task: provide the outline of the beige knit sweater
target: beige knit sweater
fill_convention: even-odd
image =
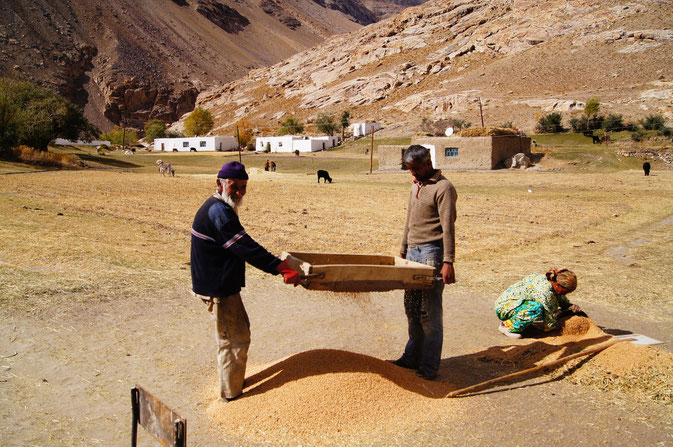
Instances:
[[[400,254],[406,255],[408,247],[443,240],[443,262],[453,262],[455,257],[455,229],[457,193],[451,182],[442,175],[441,171],[437,170],[431,178],[424,182],[413,181],[410,194]]]

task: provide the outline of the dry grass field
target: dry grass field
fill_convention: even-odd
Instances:
[[[164,373],[151,376],[156,383],[186,383],[184,387],[154,384],[171,403],[194,419],[195,445],[208,445],[215,430],[202,416],[204,401],[191,407],[189,394],[210,387],[215,374],[210,339],[198,331],[208,326],[206,313],[186,298],[189,287],[189,230],[195,211],[214,189],[214,172],[235,155],[200,154],[197,161],[173,155],[176,178],[162,178],[152,165],[158,155],[146,154],[134,159],[120,157],[107,169],[0,174],[0,313],[4,318],[1,353],[4,366],[0,388],[2,445],[126,445],[127,439],[126,387],[137,380],[124,365],[138,356]],[[673,171],[657,170],[648,178],[637,169],[588,171],[566,167],[562,169],[445,173],[458,190],[456,284],[449,290],[463,307],[445,306],[446,323],[465,314],[475,335],[464,336],[466,350],[482,342],[478,332],[495,332],[496,319],[489,313],[493,299],[506,287],[529,273],[542,272],[552,266],[566,266],[578,273],[579,287],[570,297],[584,307],[597,324],[607,323],[665,340],[664,351],[673,343],[673,284],[668,280],[673,262]],[[411,177],[404,173],[367,173],[369,160],[359,150],[348,153],[329,152],[299,161],[274,157],[282,170],[272,174],[259,169],[265,156],[244,155],[244,163],[252,167],[248,193],[239,215],[249,234],[276,255],[285,250],[397,255]],[[302,311],[298,301],[326,313],[307,315],[304,323],[314,321],[332,329],[336,346],[383,357],[397,355],[404,340],[404,323],[379,321],[376,313],[388,308],[374,297],[329,298],[282,286],[266,290],[274,279],[249,268],[245,296],[249,300],[253,325],[252,363],[262,364],[309,348],[317,334],[300,330]],[[43,354],[29,365],[51,371],[69,388],[68,374],[55,364],[78,371],[114,369],[119,376],[97,386],[80,383],[68,416],[60,414],[56,390],[48,391],[38,380],[41,374],[21,369],[21,357],[31,348]],[[671,442],[670,393],[648,400],[646,383],[631,403],[625,403],[620,411],[647,399],[645,418],[655,418],[649,440]],[[356,345],[340,318],[351,312],[368,314],[363,325],[380,331],[369,348],[355,333]],[[316,184],[317,165],[330,167],[333,184]],[[281,301],[286,307],[261,300],[272,290],[287,294]],[[673,378],[672,365],[664,363],[655,373],[665,381]],[[228,434],[230,445],[257,445]],[[165,379],[175,365],[183,366],[174,382]],[[285,312],[290,316],[281,323],[262,320]],[[447,324],[446,352],[452,344],[452,324]],[[146,337],[154,342],[140,342],[139,356],[129,346]],[[134,314],[151,311],[140,327]],[[137,362],[131,371],[147,374],[146,367]],[[91,417],[82,427],[73,413]],[[577,380],[595,390],[608,386]],[[112,400],[113,416],[100,409]],[[204,340],[187,349],[182,340]],[[33,424],[17,422],[38,413]],[[347,439],[365,446],[368,442],[353,436]],[[254,351],[256,343],[269,351]],[[402,315],[401,304],[391,310]],[[500,345],[510,341],[494,337]]]

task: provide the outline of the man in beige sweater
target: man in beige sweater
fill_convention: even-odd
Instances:
[[[442,175],[441,171],[433,168],[429,150],[419,145],[412,145],[404,152],[403,161],[414,178],[410,194],[400,256],[409,260],[426,264],[435,268],[435,275],[441,275],[442,281],[435,281],[433,289],[423,290],[406,290],[404,296],[404,306],[408,321],[408,330],[409,338],[402,356],[392,363],[402,367],[418,370],[417,375],[430,381],[437,377],[441,355],[443,338],[442,295],[444,284],[455,283],[454,261],[455,253],[455,228],[457,192],[451,182]]]

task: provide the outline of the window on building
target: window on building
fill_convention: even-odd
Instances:
[[[200,147],[206,147],[206,141],[200,141]]]
[[[189,147],[189,143],[190,142],[184,141],[182,145],[184,147],[182,148],[186,148]]]
[[[278,147],[282,147],[282,142],[279,141],[278,143]]]
[[[458,157],[458,148],[452,147],[449,147],[445,148],[445,157]]]

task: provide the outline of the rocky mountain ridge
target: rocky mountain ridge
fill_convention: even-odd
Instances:
[[[270,65],[321,42],[331,35],[356,30],[377,18],[357,0],[146,0],[139,2],[128,0],[35,0],[28,2],[3,2],[0,17],[0,68],[4,76],[33,81],[55,89],[85,109],[86,116],[104,129],[120,123],[141,128],[147,119],[156,118],[171,122],[192,109],[197,95],[200,91],[241,77],[251,69]]]
[[[339,114],[342,110],[350,110],[355,120],[374,119],[384,123],[389,132],[417,132],[421,118],[436,119],[454,117],[481,124],[480,103],[486,126],[508,122],[531,131],[539,115],[550,112],[580,113],[586,100],[595,97],[600,100],[603,112],[623,114],[625,119],[636,119],[650,113],[659,113],[673,120],[673,16],[670,12],[671,3],[654,0],[625,1],[477,0],[434,0],[420,6],[407,9],[399,15],[350,33],[336,36],[317,46],[270,67],[252,70],[248,76],[199,95],[197,103],[214,111],[218,133],[229,132],[242,117],[264,131],[272,133],[284,116],[291,114],[309,122],[320,112]]]

